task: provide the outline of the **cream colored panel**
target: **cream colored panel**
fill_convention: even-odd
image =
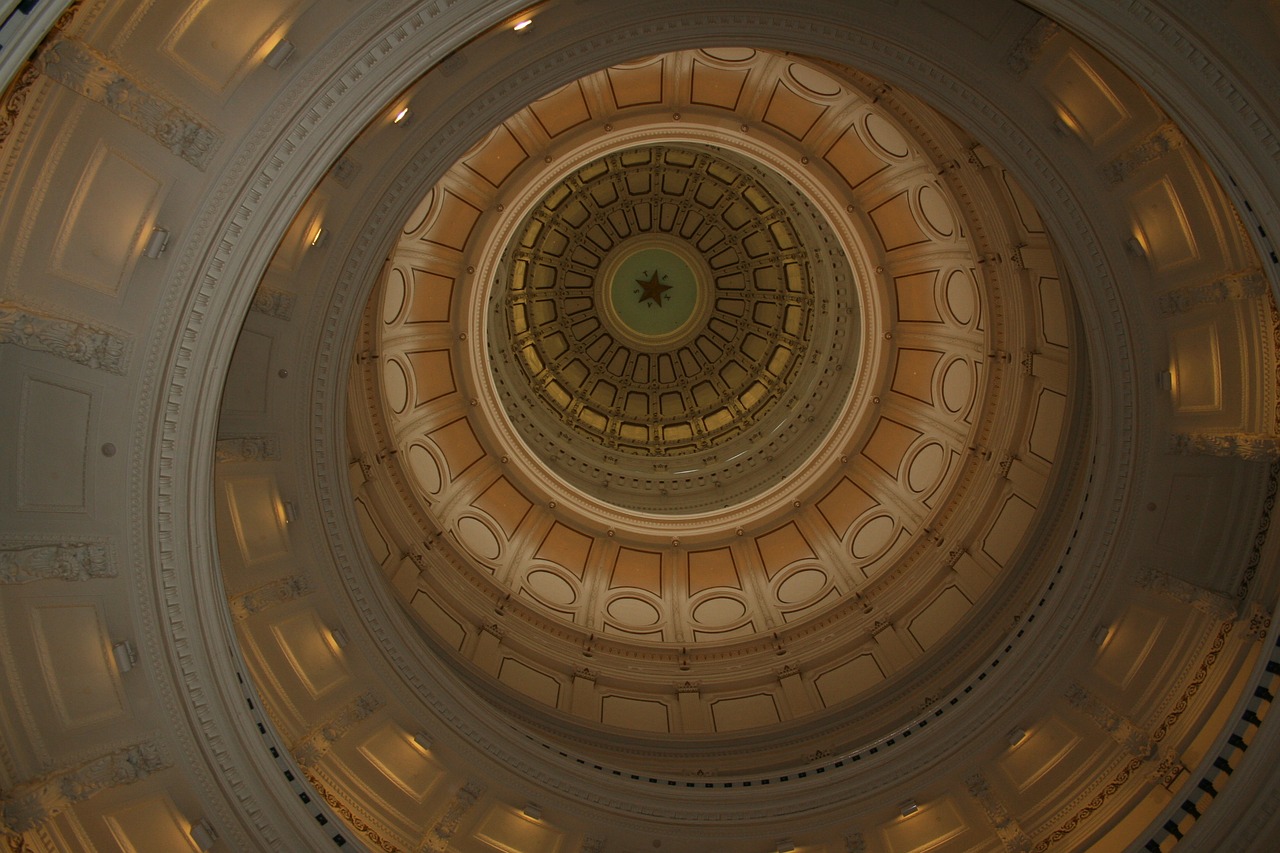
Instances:
[[[816,558],[816,554],[805,535],[795,523],[791,522],[771,532],[756,538],[756,545],[767,575],[771,579],[781,569],[799,560]]]
[[[93,398],[83,390],[28,376],[23,380],[17,448],[17,501],[19,508],[30,510],[75,511],[85,510],[87,498],[86,467]]]
[[[363,498],[356,498],[354,502],[359,523],[371,555],[378,564],[384,564],[391,555],[391,548],[374,515]]]
[[[1036,291],[1039,298],[1040,318],[1040,331],[1046,343],[1064,347],[1069,346],[1067,313],[1060,279],[1041,276],[1037,283]]]
[[[460,251],[464,248],[481,213],[480,209],[453,193],[446,190],[441,193],[440,203],[432,210],[434,225],[428,229],[428,236],[423,241]]]
[[[160,180],[122,153],[99,143],[93,153],[67,210],[54,247],[51,263],[54,272],[72,281],[114,296],[132,270],[153,223],[162,185]]]
[[[1068,50],[1045,78],[1045,86],[1058,105],[1061,117],[1066,124],[1081,133],[1087,141],[1096,144],[1117,130],[1128,117],[1128,112],[1112,90],[1086,59],[1074,50]]]
[[[288,616],[271,626],[272,633],[296,674],[313,698],[317,698],[336,687],[349,677],[345,661],[332,636],[329,628],[314,609],[308,609]]]
[[[130,801],[103,816],[114,838],[124,853],[156,853],[161,850],[167,853],[199,853],[199,849],[190,836],[189,832],[192,822],[180,813],[174,803],[167,795],[157,794],[138,801]]]
[[[273,477],[267,476],[223,477],[228,509],[245,564],[250,565],[284,555],[289,551],[284,512]]]
[[[858,516],[877,505],[877,501],[858,485],[846,477],[841,479],[817,504],[819,510],[837,536],[842,538]]]
[[[616,558],[610,580],[610,588],[635,588],[642,589],[657,595],[662,595],[662,560],[661,553],[622,548]]]
[[[742,582],[733,553],[729,548],[706,551],[694,551],[687,554],[687,589],[689,595],[695,595],[708,589],[719,587],[742,589]]]
[[[1209,577],[1196,576],[1206,574],[1205,567],[1196,565],[1211,557],[1223,536],[1222,509],[1233,499],[1231,483],[1212,474],[1175,472],[1169,479],[1167,495],[1160,503],[1162,510],[1157,545],[1174,558],[1167,567],[1177,573],[1187,575],[1187,579],[1202,584],[1210,583]]]
[[[658,103],[662,98],[664,73],[665,66],[662,57],[654,60],[628,65],[615,66],[607,69],[606,76],[615,104],[620,108],[624,107]]]
[[[414,378],[414,406],[420,406],[456,391],[449,350],[437,350],[409,352],[405,354],[411,366]]]
[[[1035,513],[1035,507],[1017,495],[1011,495],[1007,499],[991,529],[983,541],[982,550],[999,565],[1006,565],[1026,531]]]
[[[894,277],[894,283],[898,320],[905,322],[918,322],[941,323],[943,319],[938,307],[936,293],[936,286],[939,270],[930,270]]]
[[[444,484],[444,473],[441,465],[434,454],[424,445],[415,444],[410,447],[407,454],[410,469],[418,486],[428,495],[434,496],[439,493]]]
[[[393,325],[402,315],[408,299],[408,286],[404,271],[393,267],[388,273],[383,286],[381,316],[385,325]]]
[[[444,770],[415,743],[411,734],[393,722],[388,722],[372,733],[358,748],[359,752],[386,777],[418,802],[422,802],[444,774]]]
[[[592,542],[591,537],[556,521],[543,539],[535,553],[535,557],[555,563],[572,572],[580,581],[584,576]]]
[[[196,79],[215,92],[223,91],[253,63],[260,62],[272,45],[266,42],[282,30],[287,13],[298,4],[295,0],[196,0],[182,17],[163,45],[165,52]]]
[[[1019,217],[1022,230],[1029,233],[1044,233],[1044,225],[1034,204],[1021,187],[1008,172],[1002,171],[1002,179]]]
[[[1170,337],[1174,404],[1179,412],[1211,412],[1222,408],[1222,376],[1217,323],[1208,323],[1203,325],[1174,330]]]
[[[109,637],[104,609],[99,602],[80,599],[35,603],[31,606],[30,617],[38,657],[59,722],[65,728],[102,724],[126,714],[124,694],[111,649],[113,638]]]
[[[909,193],[905,191],[869,211],[870,216],[886,252],[923,243],[930,242],[930,238],[922,229],[916,218],[909,201]]]
[[[240,334],[229,369],[222,399],[224,412],[236,414],[264,414],[267,408],[267,388],[273,341],[271,337],[244,329]]]
[[[871,653],[865,653],[854,658],[817,676],[813,681],[824,706],[830,707],[864,691],[884,680],[885,674]]]
[[[923,649],[928,649],[939,641],[968,611],[972,604],[956,586],[946,588],[915,617],[909,623],[907,628]]]
[[[1132,209],[1141,233],[1141,241],[1155,270],[1162,271],[1196,259],[1199,253],[1196,241],[1179,195],[1172,182],[1167,177],[1133,194],[1131,201]]]
[[[560,573],[547,568],[538,568],[526,574],[524,587],[520,591],[531,593],[534,599],[553,607],[562,608],[573,606],[579,600],[576,585]]]
[[[836,170],[852,190],[871,177],[887,168],[885,160],[873,153],[851,127],[833,143],[824,156],[825,160]],[[889,144],[894,144],[895,140],[890,137]],[[879,124],[871,124],[870,127],[879,127]]]
[[[529,110],[549,137],[554,137],[590,119],[591,113],[580,83],[575,82],[531,104]]]
[[[409,379],[405,368],[397,358],[392,357],[384,360],[382,366],[383,395],[388,407],[396,414],[403,414],[408,407],[409,399]]]
[[[537,701],[555,708],[558,703],[560,682],[553,676],[533,668],[521,661],[510,657],[504,657],[499,668],[498,679],[519,692]]]
[[[543,853],[559,853],[565,840],[564,834],[550,825],[544,820],[535,820],[504,805],[497,804],[480,820],[474,834],[477,839],[491,848],[508,853],[529,853],[534,850]]]
[[[669,707],[661,702],[650,700],[642,700],[619,696],[604,696],[601,701],[601,721],[605,724],[636,730],[655,732],[670,732]]]
[[[775,86],[763,116],[763,121],[779,129],[798,140],[803,138],[821,117],[828,107],[823,104],[816,103],[796,92],[780,81]]]
[[[428,433],[429,437],[441,451],[448,465],[450,479],[455,480],[472,465],[484,456],[484,452],[466,418],[461,418]]]
[[[472,502],[473,506],[489,515],[497,522],[508,540],[512,538],[533,505],[506,477],[499,477],[478,497]]]
[[[1167,622],[1167,616],[1143,606],[1134,604],[1128,609],[1112,628],[1111,635],[1102,648],[1093,668],[1102,677],[1122,689],[1128,688],[1137,675],[1149,661]]]
[[[410,272],[412,283],[409,308],[405,316],[405,323],[449,322],[453,290],[456,278],[437,272],[411,267]]]
[[[1041,389],[1036,401],[1031,432],[1028,441],[1029,449],[1033,454],[1049,463],[1053,463],[1065,415],[1066,397],[1058,392],[1047,389]]]
[[[411,599],[411,607],[444,642],[454,648],[460,650],[467,636],[466,631],[461,623],[438,605],[436,601],[427,593],[418,590]]]
[[[748,70],[728,69],[719,68],[694,59],[691,70],[690,95],[690,103],[719,107],[735,111],[748,75]]]
[[[914,398],[928,405],[934,405],[933,392],[935,373],[944,353],[938,351],[910,348],[903,348],[898,351],[892,385],[892,389],[898,393]]]
[[[496,560],[501,556],[503,549],[503,542],[489,522],[475,516],[470,515],[459,518],[455,524],[455,531],[460,544],[473,556],[487,562]]]
[[[942,849],[964,832],[968,827],[956,804],[949,798],[919,803],[919,809],[915,814],[890,821],[882,830],[886,848],[893,853],[921,853],[932,850]]]
[[[481,177],[495,188],[500,186],[512,172],[516,168],[528,158],[528,153],[505,125],[498,125],[472,154],[464,158],[462,163]]]
[[[902,466],[903,458],[911,444],[923,433],[911,427],[889,418],[881,417],[874,431],[863,450],[863,454],[893,478],[897,479]]]
[[[1062,764],[1080,744],[1080,735],[1058,716],[1053,715],[1031,727],[1023,741],[1005,752],[996,763],[1020,793],[1029,793],[1040,781],[1052,782],[1058,768],[1065,767],[1068,772],[1074,769],[1074,761],[1069,765]]]
[[[711,708],[715,730],[721,732],[738,730],[772,724],[781,720],[775,698],[772,694],[762,693],[748,696],[715,700],[711,704]]]

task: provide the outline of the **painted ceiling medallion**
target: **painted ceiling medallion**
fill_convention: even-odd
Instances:
[[[817,264],[809,246],[835,244],[833,228],[820,216],[800,215],[804,203],[788,180],[741,155],[685,142],[637,147],[596,157],[549,189],[517,230],[503,266],[508,272],[492,298],[488,334],[490,363],[508,415],[530,449],[575,487],[612,504],[659,513],[694,512],[746,500],[780,481],[827,434],[853,382],[831,383],[823,373],[832,358],[855,371],[859,320],[848,262],[841,252],[832,252],[829,263]],[[829,414],[810,419],[805,408]]]

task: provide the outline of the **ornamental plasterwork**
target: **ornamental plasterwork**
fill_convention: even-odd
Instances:
[[[115,577],[118,571],[106,546],[102,544],[67,542],[63,543],[33,544],[0,543],[0,583],[24,583],[51,579],[73,581]]]
[[[77,766],[57,771],[9,790],[0,804],[5,827],[20,833],[53,817],[73,804],[87,799],[106,789],[134,783],[170,765],[161,757],[160,746],[151,740],[119,749]]]
[[[143,87],[107,58],[84,42],[62,36],[44,45],[34,60],[41,71],[55,81],[105,107],[153,138],[174,153],[201,170],[206,169],[222,135],[184,108]]]
[[[106,330],[72,320],[47,315],[10,303],[0,303],[0,343],[14,344],[29,350],[48,353],[84,366],[124,375],[130,346],[129,340]]]

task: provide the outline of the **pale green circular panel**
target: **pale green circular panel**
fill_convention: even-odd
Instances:
[[[644,248],[623,259],[613,277],[609,292],[615,317],[638,337],[662,338],[679,330],[693,315],[698,302],[698,281],[688,264],[673,252],[660,248]]]

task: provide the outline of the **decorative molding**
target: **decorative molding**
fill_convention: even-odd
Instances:
[[[219,438],[216,443],[215,456],[215,463],[232,463],[270,461],[279,461],[282,457],[278,438],[271,435],[252,435],[235,437]]]
[[[159,747],[154,741],[147,741],[119,749],[80,765],[55,772],[11,789],[0,804],[4,827],[13,832],[22,833],[55,816],[73,804],[87,799],[104,790],[133,783],[169,766],[161,756]]]
[[[358,815],[333,792],[318,778],[313,774],[304,769],[303,773],[316,791],[333,810],[347,823],[349,827],[363,834],[373,844],[373,849],[387,853],[403,853],[402,849],[386,840],[371,826]]]
[[[1143,760],[1135,757],[1085,805],[1060,826],[1036,844],[1031,853],[1041,853],[1070,834],[1082,822],[1103,806],[1106,800],[1127,783],[1134,773],[1142,765]]]
[[[982,807],[1003,844],[1006,851],[1014,851],[1018,853],[1025,853],[1031,848],[1031,841],[1004,804],[991,790],[987,779],[980,773],[976,773],[966,778],[965,783],[969,793]]]
[[[1158,159],[1168,153],[1181,148],[1185,140],[1180,131],[1171,123],[1165,123],[1156,129],[1144,140],[1115,158],[1103,168],[1103,174],[1112,184],[1121,183],[1132,173],[1139,168]]]
[[[1110,735],[1114,741],[1136,758],[1146,761],[1152,759],[1156,755],[1157,745],[1155,740],[1136,726],[1127,718],[1120,714],[1088,691],[1076,681],[1069,685],[1064,694],[1069,704],[1086,715],[1096,724]]]
[[[296,302],[296,295],[291,293],[271,288],[259,287],[250,306],[251,310],[274,318],[286,321],[290,320],[293,309]]]
[[[1265,640],[1271,627],[1272,615],[1260,602],[1250,602],[1247,618],[1246,632],[1253,638],[1260,641]]]
[[[1198,586],[1168,573],[1148,566],[1141,569],[1135,579],[1138,586],[1189,605],[1219,621],[1230,618],[1234,618],[1237,614],[1235,601],[1224,594]]]
[[[603,853],[605,844],[607,839],[591,835],[585,835],[582,845],[580,853]]]
[[[103,106],[159,142],[171,151],[202,171],[206,168],[221,139],[221,134],[189,111],[142,87],[106,57],[81,41],[66,37],[59,37],[44,44],[34,58],[34,64],[42,73],[71,90]]]
[[[48,353],[91,368],[104,370],[117,374],[124,374],[130,345],[129,340],[106,330],[63,318],[45,315],[11,303],[0,303],[0,343],[14,344],[29,350]]]
[[[1046,17],[1040,17],[1005,57],[1004,64],[1019,78],[1023,77],[1039,57],[1047,43],[1059,30],[1058,24]]]
[[[383,705],[383,701],[371,691],[367,691],[357,697],[327,722],[315,729],[299,741],[291,751],[300,766],[307,767],[314,766],[321,756],[328,752],[333,743],[340,739],[359,723],[371,716],[375,711]]]
[[[1170,436],[1170,453],[1182,455],[1200,455],[1235,458],[1251,461],[1275,462],[1280,459],[1280,438],[1271,435],[1251,433],[1175,433]]]
[[[428,832],[420,849],[434,853],[443,853],[449,848],[449,844],[463,816],[486,790],[487,786],[482,782],[471,780],[460,787],[441,816]]]
[[[243,620],[252,615],[277,606],[314,592],[316,588],[308,576],[293,575],[274,581],[233,597],[228,602],[233,615],[238,620]]]
[[[1169,316],[1187,312],[1199,306],[1264,297],[1269,291],[1269,283],[1261,270],[1254,269],[1236,272],[1220,277],[1209,283],[1180,288],[1160,295],[1158,301],[1162,315]]]
[[[7,542],[0,545],[0,583],[23,583],[51,579],[72,581],[117,577],[117,570],[105,545],[92,543],[22,544]]]

